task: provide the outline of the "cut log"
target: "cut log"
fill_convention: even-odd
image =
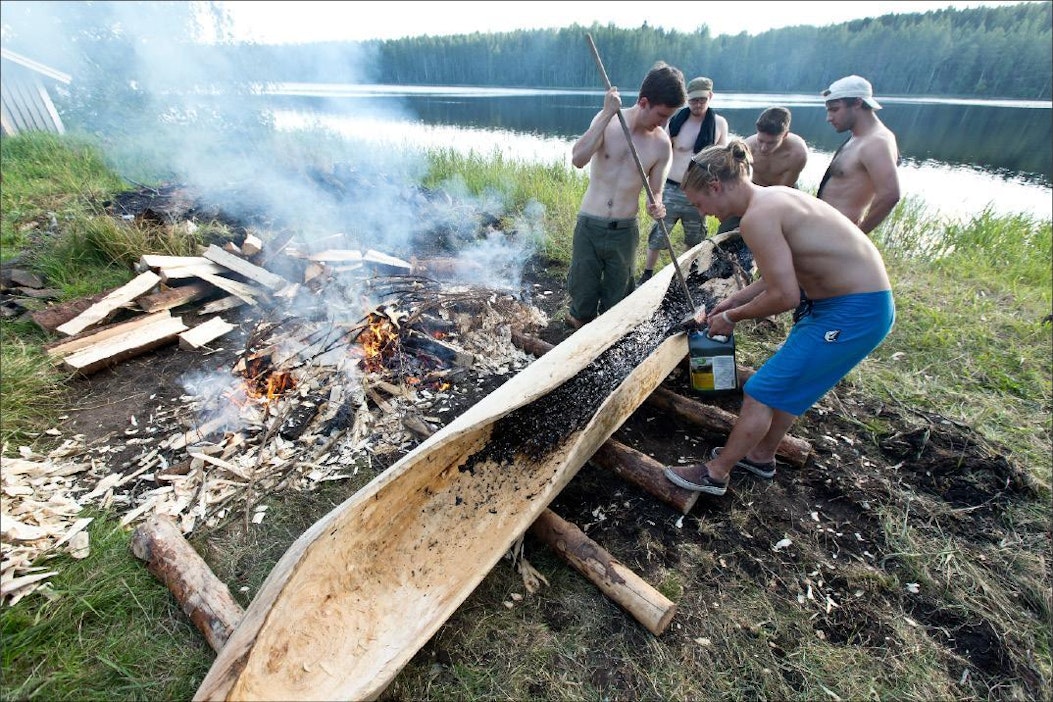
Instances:
[[[700,493],[683,489],[675,485],[665,477],[663,464],[647,455],[613,439],[607,439],[590,459],[594,464],[612,471],[621,478],[668,504],[684,514],[688,514],[699,498]]]
[[[204,257],[227,268],[272,290],[278,290],[287,285],[288,281],[273,273],[244,259],[232,254],[213,244],[204,252]]]
[[[178,335],[180,348],[191,350],[199,349],[203,347],[234,329],[234,325],[219,317],[215,317]]]
[[[74,318],[104,298],[109,293],[103,292],[88,298],[84,298],[51,305],[43,310],[32,312],[29,317],[43,330],[54,333],[58,327]]]
[[[144,312],[151,313],[171,309],[190,302],[202,299],[216,292],[216,288],[209,283],[203,281],[170,288],[161,292],[141,297],[137,300],[137,304]]]
[[[120,333],[64,357],[61,362],[67,369],[85,376],[119,362],[142,354],[175,341],[179,333],[186,331],[187,327],[180,317],[173,317],[166,312],[152,315],[150,324],[135,324],[124,330],[120,329],[125,325],[116,325]]]
[[[207,564],[187,541],[172,519],[163,515],[153,515],[133,531],[130,543],[131,550],[136,557],[146,562],[148,570],[169,589],[183,610],[216,652],[220,651],[244,615],[244,610],[234,599],[226,585],[216,577]]]
[[[551,547],[566,561],[583,574],[607,596],[626,610],[653,634],[660,635],[666,630],[676,611],[676,605],[586,535],[576,526],[560,517],[549,509],[545,509],[529,529],[530,533]]]
[[[658,387],[647,400],[648,404],[664,410],[685,421],[715,432],[729,434],[738,417],[730,412],[675,393],[663,387]],[[787,434],[780,443],[777,452],[777,456],[787,462],[798,467],[804,466],[812,452],[812,445],[803,439]],[[552,349],[553,345],[540,339],[512,330],[512,342],[524,350],[534,355],[541,355]],[[737,370],[741,383],[743,377],[747,378],[754,372],[749,367],[739,366]]]
[[[737,419],[737,415],[724,410],[680,395],[660,386],[648,397],[648,404],[664,410],[685,421],[715,432],[726,434],[730,432]],[[797,467],[804,467],[812,452],[811,442],[786,434],[776,449],[777,457],[788,463]]]
[[[104,298],[75,317],[57,328],[59,332],[71,336],[80,332],[91,326],[101,323],[110,318],[118,309],[145,294],[160,282],[160,277],[151,271],[145,271],[128,283],[107,294]]]

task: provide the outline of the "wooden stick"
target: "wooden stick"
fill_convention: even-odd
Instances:
[[[153,515],[133,532],[130,545],[134,556],[146,562],[149,571],[168,587],[184,611],[216,652],[220,651],[244,614],[244,610],[234,599],[226,585],[216,577],[207,564],[185,539],[173,520],[165,515]]]
[[[676,611],[676,605],[593,541],[577,527],[563,519],[547,508],[534,522],[528,531],[555,550],[563,559],[584,575],[607,596],[622,607],[655,635],[659,635],[665,631]]]

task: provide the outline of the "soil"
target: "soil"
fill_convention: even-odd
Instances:
[[[882,526],[882,514],[895,509],[917,520],[916,529],[956,543],[968,555],[990,554],[1010,533],[1005,516],[1010,507],[1034,501],[1037,493],[1028,475],[969,427],[940,416],[857,395],[840,385],[796,422],[790,433],[811,443],[814,455],[803,468],[781,465],[771,482],[735,472],[728,494],[720,499],[703,496],[686,516],[588,462],[550,506],[649,582],[672,570],[680,573],[685,596],[732,587],[742,577],[765,583],[774,594],[790,592],[821,604],[828,595],[838,606],[816,607],[814,626],[831,643],[881,647],[896,639],[889,612],[903,611],[945,647],[947,675],[957,679],[965,665],[972,671],[976,695],[1008,681],[1034,693],[1041,688],[1041,675],[1012,652],[1014,640],[989,620],[968,619],[933,589],[914,596],[897,587],[866,584],[866,572],[884,573],[892,584],[911,579]],[[90,444],[104,444],[178,404],[185,391],[180,379],[191,371],[229,369],[242,340],[233,338],[223,352],[203,355],[166,347],[70,384],[77,400],[62,431],[87,434]],[[667,464],[700,462],[727,437],[701,430],[643,404],[613,437]],[[544,261],[533,259],[526,267],[524,287],[550,322],[533,335],[556,345],[573,332],[563,324],[565,280],[547,273]],[[507,379],[496,375],[476,384],[450,415],[461,412]],[[670,390],[691,396],[686,374],[679,368],[665,381]],[[685,540],[709,555],[687,568],[683,560]],[[706,400],[737,413],[740,395]],[[547,622],[555,631],[560,627],[560,612],[552,611]],[[793,641],[772,639],[774,649],[793,649]],[[115,470],[123,458],[113,457]]]

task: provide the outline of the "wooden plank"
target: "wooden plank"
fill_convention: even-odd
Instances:
[[[195,265],[203,263],[209,263],[208,259],[201,256],[178,256],[154,254],[145,254],[141,256],[139,263],[140,267],[144,269],[154,269],[171,268]]]
[[[203,315],[212,314],[235,308],[247,303],[236,295],[230,295],[204,304],[197,311]]]
[[[201,348],[234,329],[234,325],[219,317],[213,317],[206,322],[179,334],[179,346],[184,349],[195,350]]]
[[[179,333],[188,329],[180,317],[170,317],[166,318],[159,318],[156,323],[139,327],[129,333],[118,335],[99,344],[81,350],[63,358],[62,362],[65,367],[82,375],[87,375],[124,360],[137,356],[174,341]]]
[[[236,296],[248,304],[253,305],[257,304],[257,297],[267,293],[264,289],[217,275],[202,274],[198,277],[231,294]]]
[[[203,258],[201,263],[170,267],[164,267],[157,269],[162,282],[167,284],[171,281],[182,280],[195,277],[199,277],[203,273],[217,275],[229,270],[224,267],[216,263]]]
[[[412,264],[406,261],[372,249],[365,252],[362,257],[363,263],[384,269],[396,273],[404,273],[408,274],[412,272],[413,268]]]
[[[235,255],[229,253],[214,244],[210,246],[203,255],[208,259],[225,267],[245,277],[255,281],[273,290],[278,290],[289,284],[287,280]]]
[[[202,299],[216,292],[216,288],[208,282],[202,281],[196,283],[170,288],[158,293],[141,297],[137,301],[138,306],[145,312],[150,313],[171,309],[193,301]]]
[[[141,316],[124,322],[112,324],[91,333],[85,333],[69,339],[62,340],[45,345],[45,349],[51,359],[60,359],[91,347],[134,332],[139,329],[149,328],[172,316],[166,309],[156,313]]]
[[[354,262],[361,262],[363,259],[362,253],[357,250],[343,249],[329,249],[324,251],[312,254],[307,257],[309,260],[317,262],[339,262],[343,263]]]
[[[114,314],[119,308],[146,293],[160,282],[159,276],[151,271],[147,271],[142,273],[125,285],[118,288],[90,307],[69,321],[58,327],[57,331],[70,336],[78,333],[90,326],[98,324],[104,321]]]

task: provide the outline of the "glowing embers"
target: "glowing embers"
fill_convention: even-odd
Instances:
[[[244,378],[242,385],[233,387],[227,397],[235,404],[242,406],[251,401],[258,401],[268,405],[296,388],[297,382],[291,372],[276,367],[269,352],[251,357],[238,364],[234,370]]]
[[[379,311],[374,311],[367,314],[365,327],[359,335],[358,340],[363,356],[360,366],[364,371],[376,373],[383,372],[388,366],[389,362],[401,352],[401,347],[399,329],[396,322],[389,316]]]

